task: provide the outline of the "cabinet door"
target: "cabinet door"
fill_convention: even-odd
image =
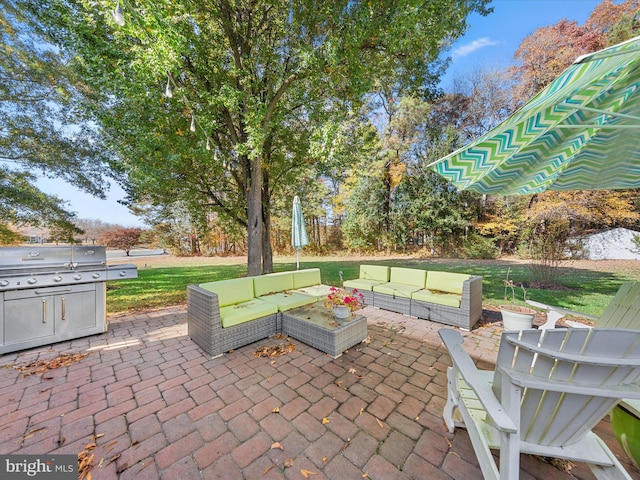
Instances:
[[[35,297],[9,300],[5,300],[4,305],[4,343],[9,344],[16,343],[37,338],[50,336],[54,334],[54,296],[43,296],[41,297]]]
[[[59,294],[55,296],[55,334],[59,333],[80,331],[84,329],[95,327],[97,322],[96,315],[96,303],[95,290],[93,288],[83,292],[77,292],[65,294]]]

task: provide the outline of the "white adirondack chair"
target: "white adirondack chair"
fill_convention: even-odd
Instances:
[[[640,398],[640,330],[595,329],[578,329],[527,330],[502,333],[495,372],[478,370],[470,357],[463,349],[463,337],[456,330],[442,329],[438,331],[454,364],[448,370],[448,397],[443,416],[451,433],[457,425],[467,429],[485,479],[519,479],[520,452],[586,462],[598,479],[631,478],[611,451],[591,429],[623,398]],[[499,469],[489,449],[500,449]]]
[[[554,328],[557,321],[567,315],[574,315],[595,321],[595,326],[603,328],[621,328],[640,329],[640,282],[633,282],[623,284],[600,317],[595,317],[579,312],[537,302],[527,299],[527,303],[536,307],[545,309],[547,312],[547,322],[539,328],[541,329]],[[580,328],[588,328],[588,326],[582,323],[568,320],[564,320],[568,326]]]

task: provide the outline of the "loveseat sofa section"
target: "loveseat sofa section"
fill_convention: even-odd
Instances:
[[[358,279],[344,281],[344,286],[349,290],[356,288],[365,295],[366,304],[375,307],[470,330],[482,316],[482,276],[400,267],[392,267],[376,265],[361,265]]]

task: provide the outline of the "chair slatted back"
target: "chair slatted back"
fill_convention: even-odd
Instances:
[[[493,388],[498,398],[502,398],[502,382],[512,377],[517,377],[516,383],[520,382],[522,387],[520,424],[521,440],[543,445],[554,446],[571,445],[585,436],[615,405],[619,399],[612,392],[612,387],[640,382],[640,331],[631,330],[594,328],[582,329],[525,330],[521,332],[503,332],[494,377]]]
[[[607,328],[617,328],[640,329],[640,282],[623,284],[596,323],[596,327]]]

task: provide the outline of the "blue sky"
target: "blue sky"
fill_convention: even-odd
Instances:
[[[464,36],[453,45],[449,53],[452,58],[452,63],[441,84],[445,90],[449,89],[453,78],[482,66],[504,68],[513,63],[513,55],[523,39],[538,28],[556,23],[562,19],[576,20],[581,26],[601,0],[494,0],[491,4],[495,11],[488,16],[472,15],[468,21],[470,27]],[[54,193],[71,204],[71,210],[76,212],[81,219],[99,219],[107,223],[129,226],[142,226],[141,221],[129,213],[128,209],[116,202],[126,195],[116,184],[112,185],[108,199],[103,201],[82,193],[58,180],[42,179],[38,186],[48,193]]]

